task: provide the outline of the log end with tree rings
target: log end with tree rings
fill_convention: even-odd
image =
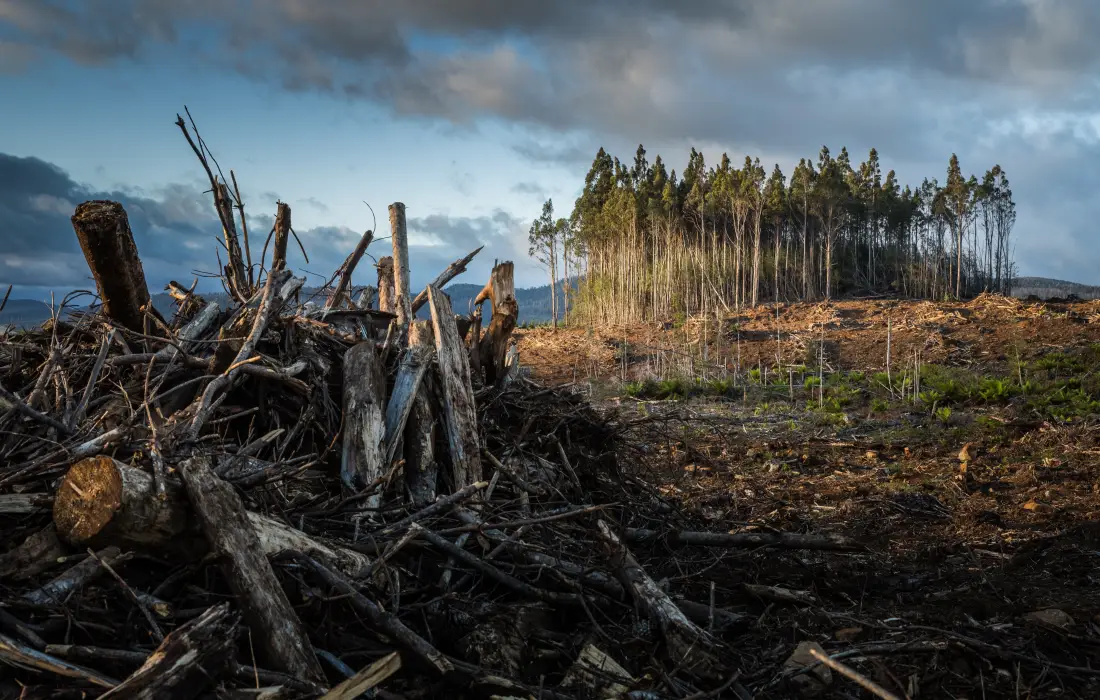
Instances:
[[[113,468],[113,460],[108,457],[100,456],[86,459],[74,464],[60,484],[54,503],[54,519],[58,532],[63,538],[72,542],[84,542],[94,537],[110,524],[121,505],[123,483],[119,471]]]
[[[181,495],[178,485],[168,489],[163,500],[156,496],[152,475],[106,456],[83,459],[72,466],[61,482],[54,502],[53,515],[59,537],[73,544],[91,544],[109,540],[113,543],[142,547],[162,546],[174,540],[188,529],[187,511],[180,499]]]

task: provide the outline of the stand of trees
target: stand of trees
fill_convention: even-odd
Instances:
[[[950,158],[944,185],[926,178],[917,189],[900,185],[892,169],[883,175],[877,152],[873,148],[864,162],[853,167],[845,148],[835,156],[824,146],[815,162],[802,158],[788,179],[777,164],[768,174],[758,159],[747,157],[738,169],[725,153],[717,167],[707,167],[702,154],[693,148],[684,173],[668,172],[660,156],[649,164],[644,146],[639,146],[631,166],[599,149],[568,222],[555,218],[549,201],[531,233],[532,249],[555,279],[578,277],[581,283],[565,304],[574,317],[597,323],[625,323],[739,309],[773,301],[807,301],[854,293],[890,293],[919,298],[964,297],[985,291],[1009,294],[1014,274],[1010,237],[1015,220],[1015,206],[1005,173],[999,165],[987,170],[982,178],[964,176],[956,156]]]

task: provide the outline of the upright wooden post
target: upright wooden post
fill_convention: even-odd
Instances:
[[[389,208],[394,266],[395,308],[398,326],[406,327],[412,318],[409,278],[410,274],[409,265],[405,205],[400,202],[394,202]]]
[[[421,381],[405,428],[404,439],[406,459],[405,472],[405,483],[410,502],[415,507],[423,507],[431,503],[436,496],[438,470],[434,448],[438,424],[435,407],[441,403],[438,384],[434,372],[426,373]],[[434,332],[431,320],[412,320],[408,334],[409,348],[424,348],[434,353]],[[430,363],[436,363],[433,356]]]
[[[143,270],[126,212],[120,203],[108,200],[85,201],[77,207],[71,221],[94,279],[106,314],[119,324],[135,332],[143,332],[144,325],[142,307],[150,304],[150,297]]]
[[[291,225],[291,210],[289,205],[280,201],[277,205],[277,212],[275,224],[273,257],[271,269],[273,272],[285,267],[287,259],[287,251]]]
[[[391,313],[395,313],[395,306],[394,261],[391,256],[385,256],[379,260],[377,267],[378,271],[378,290],[379,310],[384,312]]]

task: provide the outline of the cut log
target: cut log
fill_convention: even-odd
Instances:
[[[399,201],[390,205],[389,210],[394,267],[395,307],[398,326],[406,327],[413,317],[411,305],[409,278],[410,274],[409,265],[405,205]]]
[[[393,463],[402,440],[405,427],[423,378],[429,365],[431,354],[430,348],[411,346],[403,353],[399,363],[393,389],[386,409],[385,422],[385,453],[384,466],[387,470]]]
[[[93,277],[106,315],[124,327],[136,332],[145,332],[143,308],[147,307],[154,313],[142,266],[126,212],[120,203],[107,200],[92,200],[80,204],[71,218],[72,224]]]
[[[439,389],[435,374],[425,372],[414,399],[404,433],[406,461],[405,466],[405,481],[410,503],[417,508],[427,506],[435,499],[438,474],[438,468],[435,459],[435,445],[439,422],[437,418],[435,407],[440,405]],[[431,322],[413,320],[409,330],[409,348],[421,348],[434,353],[434,334]]]
[[[107,456],[97,456],[80,461],[71,467],[58,488],[53,509],[55,526],[60,537],[74,544],[97,545],[108,541],[126,547],[148,547],[172,541],[186,530],[187,520],[186,495],[177,489],[166,495],[165,501],[156,497],[153,477],[137,468],[130,467]]]
[[[471,381],[471,372],[465,346],[460,339],[449,300],[436,287],[429,287],[429,302],[435,334],[436,348],[444,410],[444,422],[452,463],[451,486],[454,491],[482,479],[478,422]]]
[[[198,560],[210,550],[182,485],[174,480],[166,480],[165,500],[156,499],[154,478],[146,472],[102,455],[84,460],[72,466],[61,482],[54,504],[55,525],[62,538],[76,546],[116,546],[160,552],[167,550],[191,560]],[[246,516],[259,542],[260,551],[269,557],[285,551],[301,552],[325,561],[352,578],[360,578],[370,570],[371,562],[366,555],[320,542],[289,526],[263,515],[247,511]]]
[[[377,265],[378,275],[378,290],[379,310],[389,313],[395,313],[395,299],[394,262],[392,256],[385,256],[379,260]]]
[[[616,573],[624,587],[629,590],[638,608],[644,611],[652,624],[662,632],[670,658],[684,670],[699,676],[708,678],[721,677],[724,666],[717,657],[718,642],[702,629],[697,627],[645,571],[622,541],[602,519],[597,522],[601,537],[607,546],[610,557],[609,565]]]
[[[485,374],[486,383],[492,385],[505,375],[505,361],[511,335],[517,323],[519,308],[515,297],[514,276],[514,264],[509,261],[495,266],[486,287],[480,292],[475,300],[475,304],[480,304],[487,300],[491,301],[492,314],[489,326],[480,342],[481,364]]]
[[[286,203],[279,201],[277,205],[277,211],[274,229],[274,244],[271,271],[277,271],[282,269],[286,266],[288,245],[291,228],[291,209]]]
[[[443,289],[445,285],[464,272],[469,263],[483,248],[483,246],[476,249],[463,258],[455,261],[434,280],[430,286],[434,286],[439,289]],[[428,291],[425,287],[412,302],[412,312],[415,313],[428,302]]]
[[[100,700],[190,700],[200,695],[230,670],[236,637],[234,633],[238,616],[231,613],[227,602],[212,608],[168,634],[153,653],[145,661],[142,666],[117,686],[100,696]]]
[[[111,688],[117,685],[118,681],[87,668],[47,655],[0,633],[0,660],[14,666],[53,674],[83,681],[105,688]]]
[[[213,554],[217,555],[225,579],[238,600],[254,639],[273,666],[303,680],[324,683],[324,675],[306,633],[261,548],[261,543],[245,514],[243,503],[233,488],[214,474],[206,457],[196,456],[179,464],[179,472]]]
[[[385,381],[382,366],[373,342],[366,341],[355,345],[346,352],[344,358],[344,381],[343,390],[344,430],[341,463],[341,478],[348,489],[370,484],[383,475],[385,435]],[[378,493],[368,498],[367,507],[376,507],[381,503],[382,495]]]

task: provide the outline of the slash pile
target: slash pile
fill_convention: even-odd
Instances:
[[[226,309],[173,282],[174,316],[166,319],[153,309],[125,211],[117,202],[90,201],[78,206],[72,221],[97,284],[98,304],[1,339],[0,366],[0,659],[11,667],[0,679],[0,698],[103,698],[604,697],[742,693],[737,662],[721,633],[742,621],[740,615],[684,597],[646,572],[634,552],[673,545],[853,548],[839,539],[668,532],[661,499],[619,469],[615,456],[621,428],[569,391],[540,388],[522,376],[511,335],[517,316],[511,263],[496,265],[472,316],[456,316],[442,290],[478,252],[456,262],[415,298],[410,292],[403,204],[390,206],[393,254],[379,263],[378,287],[355,291],[350,278],[373,237],[369,230],[327,286],[310,297],[286,265],[291,209],[279,203],[271,265],[253,265],[247,239],[238,241],[233,210],[244,205],[207,166],[229,256],[222,279],[233,300]],[[490,301],[491,321],[482,332],[480,307]],[[197,145],[179,122],[205,167],[205,148]]]

